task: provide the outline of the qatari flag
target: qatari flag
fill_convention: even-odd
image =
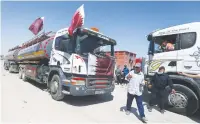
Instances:
[[[41,18],[36,19],[31,25],[29,28],[29,29],[33,34],[37,35],[43,28],[44,17],[39,17]]]
[[[72,21],[70,27],[68,29],[69,35],[73,36],[71,35],[73,35],[73,31],[77,28],[83,26],[84,22],[85,15],[84,12],[84,5],[83,5],[79,7],[75,13],[72,19]]]

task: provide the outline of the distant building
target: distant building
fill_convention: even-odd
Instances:
[[[135,63],[136,55],[136,54],[131,52],[125,51],[115,51],[116,66],[118,66],[119,65],[121,70],[122,69],[124,68],[124,65],[127,65],[128,68],[131,69]],[[107,52],[107,55],[110,55],[110,52]]]

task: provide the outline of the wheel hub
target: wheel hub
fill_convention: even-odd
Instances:
[[[173,95],[173,93],[169,94],[168,99],[169,103],[175,107],[178,108],[185,108],[186,107],[188,102],[187,101],[188,99],[186,95],[182,93],[178,92],[174,93]]]
[[[54,81],[51,85],[51,91],[54,93],[56,93],[58,88],[58,82]]]

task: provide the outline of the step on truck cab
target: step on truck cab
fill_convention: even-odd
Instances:
[[[200,74],[200,22],[193,22],[195,23],[190,23],[171,27],[157,30],[151,33],[147,37],[149,43],[149,47],[147,61],[145,65],[145,76],[149,79],[157,72],[159,67],[164,66],[166,69],[166,74],[167,72],[173,81],[176,92],[175,94],[167,94],[166,100],[168,101],[168,105],[172,106],[174,111],[179,112],[184,112],[188,115],[192,115],[199,109],[200,105],[200,79],[196,79],[183,76],[178,74],[178,72],[184,72],[194,74]]]

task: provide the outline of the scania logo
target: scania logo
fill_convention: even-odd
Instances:
[[[97,34],[99,35],[97,36],[103,39],[108,40],[110,39],[102,35]]]

